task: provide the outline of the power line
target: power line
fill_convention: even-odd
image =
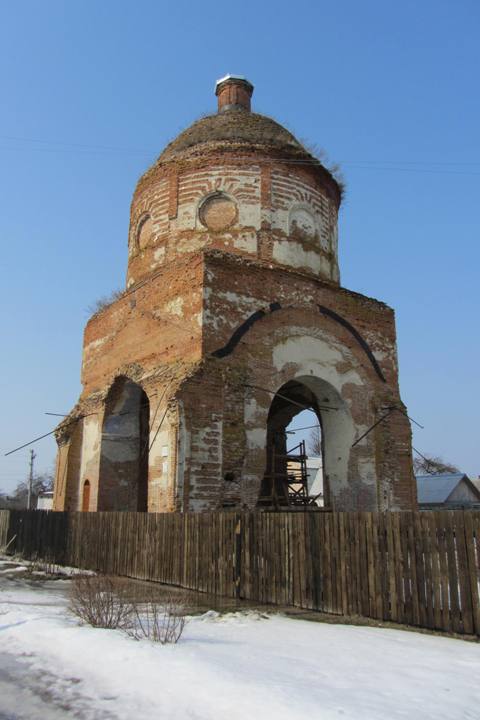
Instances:
[[[36,138],[22,137],[7,135],[0,135],[0,140],[7,140],[17,142],[23,142],[55,146],[67,148],[97,151],[142,153],[141,154],[158,152],[158,148],[135,148],[81,143],[65,142],[54,140],[48,140]],[[342,159],[337,162],[344,164],[372,164],[376,165],[380,164],[399,165],[422,166],[426,165],[445,166],[480,166],[480,160],[476,161],[465,161],[461,160],[453,161],[389,159],[361,159]],[[311,159],[305,158],[280,157],[275,159],[291,162],[316,163],[322,163],[322,159],[313,157]]]
[[[55,429],[51,431],[34,439],[33,439],[26,443],[4,454],[5,457],[14,453],[21,449],[22,449],[42,439],[55,433]]]
[[[37,139],[6,135],[0,135],[0,140],[7,140],[17,142],[23,142],[55,146],[62,148],[77,150],[96,151],[100,151],[121,153],[125,152],[130,153],[142,153],[142,154],[158,152],[157,150],[151,150],[99,145],[94,145],[78,143],[66,142],[51,140]]]
[[[401,172],[414,173],[440,174],[459,175],[480,175],[480,172],[467,171],[457,170],[459,171],[451,170],[445,170],[422,168],[407,168],[387,166],[366,166],[353,166],[352,170],[377,170]]]
[[[454,166],[458,165],[475,166],[480,166],[480,161],[426,161],[390,160],[356,160],[341,160],[338,162],[352,164],[356,163],[363,164],[377,164],[382,163],[393,164],[416,165],[425,165]]]
[[[316,425],[312,425],[298,428],[293,428],[287,432],[292,433],[304,430],[316,428],[321,428],[321,425],[319,424],[314,424]]]
[[[338,162],[342,165],[350,166],[354,169],[367,169],[417,173],[476,175],[480,173],[467,169],[452,169],[456,168],[480,168],[480,161],[467,161],[403,160],[345,159]],[[42,145],[50,147],[0,147],[0,150],[23,150],[39,152],[77,152],[81,154],[92,153],[120,154],[127,153],[145,155],[157,154],[159,149],[145,149],[55,141],[6,135],[0,135],[1,140]],[[314,157],[310,158],[278,157],[272,161],[289,164],[320,166],[324,167],[322,160]],[[239,159],[250,159],[250,157],[244,158],[240,157]]]

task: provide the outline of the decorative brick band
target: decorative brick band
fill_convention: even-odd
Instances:
[[[169,187],[168,210],[168,215],[169,219],[173,219],[177,217],[178,209],[178,196],[179,174],[177,166],[172,166],[170,170],[169,177]]]

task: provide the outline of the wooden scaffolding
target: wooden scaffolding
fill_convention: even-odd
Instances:
[[[264,476],[263,491],[258,503],[259,507],[278,510],[288,508],[318,508],[316,501],[319,495],[313,496],[309,495],[307,461],[308,457],[306,453],[305,440],[299,443],[284,454],[279,452],[273,443],[271,449],[272,454],[271,459],[270,472]]]

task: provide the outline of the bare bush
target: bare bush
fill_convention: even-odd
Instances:
[[[133,625],[127,631],[130,636],[137,640],[147,639],[164,644],[176,644],[182,635],[186,623],[185,612],[185,607],[181,599],[170,594],[165,598],[158,601],[152,597],[144,603],[135,603],[134,610]]]
[[[449,462],[445,462],[441,457],[420,454],[418,451],[414,451],[419,455],[413,459],[413,465],[415,474],[445,474],[458,473],[459,471],[458,467]]]
[[[132,625],[134,607],[128,595],[128,586],[126,582],[118,578],[101,575],[88,576],[78,575],[72,581],[69,609],[72,613],[85,622],[94,627],[114,629],[120,628],[125,629]]]
[[[307,444],[307,450],[309,454],[315,457],[322,457],[323,454],[322,449],[322,442],[321,431],[320,427],[313,427],[310,432]]]
[[[60,571],[60,566],[52,558],[47,556],[45,559],[40,558],[37,556],[33,556],[27,567],[26,574],[30,576],[37,575],[47,575],[55,577],[61,574]]]
[[[87,312],[90,314],[95,315],[111,305],[117,300],[123,296],[125,290],[119,289],[111,292],[109,295],[103,296],[99,298],[87,307]]]

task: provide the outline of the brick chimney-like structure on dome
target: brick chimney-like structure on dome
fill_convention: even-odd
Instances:
[[[79,402],[57,429],[58,452],[54,506],[58,510],[202,511],[220,509],[316,508],[316,501],[305,474],[301,501],[293,481],[288,425],[297,414],[308,408],[317,417],[323,466],[323,502],[334,510],[413,509],[416,505],[409,423],[399,394],[394,313],[387,305],[341,287],[338,263],[337,224],[342,191],[336,179],[294,136],[274,120],[251,111],[252,84],[243,77],[227,75],[215,84],[219,111],[194,123],[169,144],[138,182],[131,204],[126,289],[122,296],[93,315],[85,329],[82,370],[83,389]]]
[[[251,110],[251,99],[253,91],[253,85],[247,80],[240,76],[228,75],[217,81],[215,90],[218,100],[218,112],[223,112],[234,109],[243,109],[249,111]]]

